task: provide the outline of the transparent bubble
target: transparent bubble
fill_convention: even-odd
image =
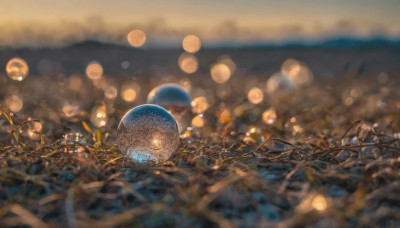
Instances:
[[[270,93],[280,91],[286,91],[292,89],[294,86],[294,84],[291,78],[287,75],[279,73],[276,73],[273,75],[267,80],[266,87],[267,92]]]
[[[191,121],[192,113],[191,99],[189,94],[183,89],[179,86],[175,84],[164,84],[157,87],[150,91],[147,98],[147,103],[152,104],[156,104],[161,106],[168,110],[175,119],[177,123],[180,134],[184,133],[189,125]]]
[[[178,127],[173,117],[163,108],[157,105],[146,104],[135,107],[126,113],[119,124],[117,132],[117,140],[120,150],[128,157],[137,163],[145,165],[163,162],[167,160],[177,151],[179,144],[179,138]]]
[[[13,58],[9,60],[6,66],[6,72],[9,77],[13,80],[21,81],[26,78],[29,72],[29,68],[28,65],[25,60],[24,60],[20,58]]]

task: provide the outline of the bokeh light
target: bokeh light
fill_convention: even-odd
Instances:
[[[216,83],[221,84],[222,84],[228,81],[231,76],[231,71],[229,67],[226,64],[222,63],[217,63],[211,67],[210,72],[212,78]]]
[[[327,207],[327,202],[324,196],[320,195],[318,195],[313,198],[312,203],[313,208],[319,211],[322,211],[326,209]]]
[[[19,112],[23,107],[23,100],[21,96],[17,94],[13,94],[5,98],[5,102],[6,106],[11,110],[9,111],[15,112]]]
[[[102,77],[103,73],[103,68],[101,64],[99,62],[95,61],[92,61],[87,65],[86,70],[86,74],[90,79],[95,80],[100,79]]]
[[[111,85],[112,86],[109,86],[105,89],[104,94],[105,98],[111,100],[115,99],[117,96],[118,95],[118,91],[116,87]]]
[[[254,87],[250,89],[247,96],[249,101],[254,104],[258,104],[262,102],[264,97],[263,92],[260,88],[256,87]]]
[[[107,124],[108,118],[107,111],[105,106],[97,106],[99,107],[95,107],[92,111],[90,119],[93,125],[97,127],[103,127]]]
[[[194,35],[188,35],[183,39],[182,44],[184,50],[189,53],[195,53],[199,51],[201,47],[201,39]]]
[[[146,41],[146,34],[141,30],[135,29],[137,30],[132,30],[132,31],[128,33],[127,38],[128,41],[131,46],[136,47],[140,47],[144,45]]]
[[[270,109],[265,110],[262,115],[262,117],[263,121],[269,125],[271,125],[275,123],[277,119],[277,114],[274,108],[270,108]]]
[[[313,81],[313,75],[310,69],[304,64],[294,59],[288,59],[282,64],[281,69],[281,73],[284,75],[288,75],[297,85],[301,86],[305,86],[311,84]]]
[[[198,114],[200,115],[195,116],[192,120],[191,122],[194,127],[201,128],[204,126],[205,122],[204,118],[202,114]]]
[[[6,66],[6,72],[9,77],[13,80],[21,81],[25,79],[27,76],[29,72],[29,68],[28,65],[25,60],[24,60],[20,58],[13,58],[9,60]]]
[[[178,64],[181,70],[186,73],[189,74],[195,73],[197,71],[198,67],[198,62],[197,58],[193,55],[185,53],[182,53],[178,59]]]
[[[140,87],[135,83],[133,83],[126,85],[122,86],[121,91],[121,98],[126,102],[131,103],[135,101],[140,91]]]
[[[201,97],[197,97],[193,99],[191,103],[192,105],[192,109],[194,113],[204,113],[209,107],[209,105],[206,97],[202,96]]]

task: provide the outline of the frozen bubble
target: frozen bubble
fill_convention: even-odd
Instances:
[[[169,113],[173,116],[177,123],[180,134],[184,133],[189,125],[191,121],[192,113],[191,99],[189,94],[183,89],[179,86],[175,84],[164,84],[157,87],[150,91],[147,98],[147,104],[154,104],[159,105],[167,109]]]
[[[120,150],[129,158],[138,163],[143,165],[163,162],[167,160],[177,151],[179,144],[179,138],[178,127],[173,117],[163,108],[157,105],[147,104],[135,107],[126,113],[119,124],[117,132],[117,140]]]
[[[267,92],[272,93],[272,92],[285,91],[292,89],[294,86],[294,84],[291,78],[287,75],[279,73],[276,73],[273,75],[267,80],[266,87]]]
[[[6,66],[6,72],[9,77],[13,80],[21,81],[26,78],[29,72],[29,68],[28,65],[25,60],[24,60],[20,58],[13,58],[9,60]]]

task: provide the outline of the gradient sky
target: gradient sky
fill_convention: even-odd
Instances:
[[[382,36],[392,38],[400,38],[400,0],[386,0],[382,1],[362,0],[249,0],[171,0],[167,1],[155,0],[6,0],[0,0],[0,46],[10,45],[17,46],[52,46],[63,45],[88,39],[96,39],[109,42],[126,43],[126,34],[132,29],[141,28],[149,35],[149,43],[175,43],[187,34],[195,34],[201,37],[206,44],[225,40],[235,42],[268,41],[279,41],[291,39],[320,39],[336,36],[350,36],[363,37]]]

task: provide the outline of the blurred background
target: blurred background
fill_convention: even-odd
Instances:
[[[398,74],[400,67],[400,13],[400,0],[375,1],[369,0],[338,1],[294,0],[274,1],[252,0],[248,1],[238,0],[199,1],[195,0],[148,1],[142,0],[101,1],[89,0],[85,1],[71,0],[52,1],[48,0],[34,1],[26,0],[12,1],[2,0],[0,11],[0,66],[3,70],[10,59],[19,56],[27,61],[31,75],[67,75],[75,73],[84,73],[86,67],[93,59],[102,65],[105,74],[114,76],[124,74],[139,76],[160,75],[172,74],[176,76],[209,72],[210,65],[223,55],[227,56],[238,66],[237,74],[249,74],[269,76],[280,69],[282,63],[289,58],[294,58],[307,63],[316,76],[330,79],[348,74],[365,75],[375,75],[384,72],[390,75]],[[188,35],[193,35],[200,40],[191,41],[186,45],[199,46],[189,51],[189,69],[182,69],[179,58],[183,52],[182,41]],[[140,30],[140,34],[132,33],[129,39],[130,32]]]

